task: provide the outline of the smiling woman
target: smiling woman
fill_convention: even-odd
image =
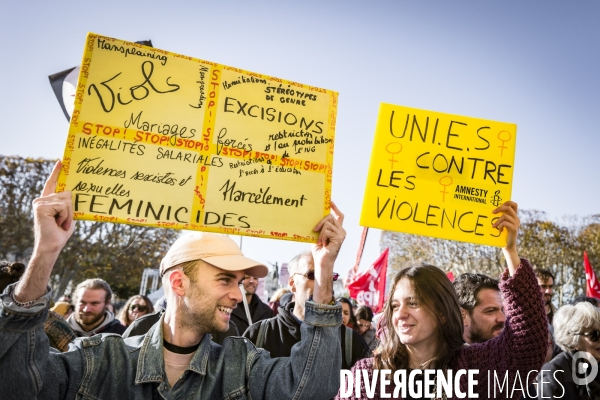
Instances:
[[[444,272],[435,266],[424,264],[400,270],[393,279],[381,324],[384,328],[380,336],[382,344],[374,358],[361,360],[355,364],[347,381],[342,380],[338,398],[393,398],[465,398],[468,390],[468,397],[516,399],[522,392],[494,387],[495,378],[506,379],[510,388],[527,386],[526,377],[531,370],[539,370],[545,358],[548,330],[544,311],[534,272],[527,261],[518,257],[516,246],[517,231],[520,224],[515,203],[507,202],[493,212],[504,212],[495,227],[508,230],[507,244],[503,250],[508,267],[501,279],[500,290],[503,294],[507,313],[507,328],[498,336],[485,342],[466,346],[463,337],[463,323],[458,296],[452,284]],[[430,378],[433,371],[435,378]]]
[[[376,357],[375,362],[379,369],[389,365],[397,364],[393,361],[402,355],[398,368],[447,368],[450,360],[464,343],[462,337],[463,325],[456,294],[449,280],[442,270],[432,265],[421,265],[402,270],[396,275],[392,284],[391,304],[385,309],[385,315],[396,335],[390,335],[389,345],[385,346],[380,357]]]

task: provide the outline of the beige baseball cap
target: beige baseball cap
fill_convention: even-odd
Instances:
[[[268,273],[268,268],[264,265],[258,262],[245,257],[237,245],[232,239],[225,235],[203,232],[193,232],[184,234],[176,240],[162,260],[160,266],[160,273],[161,275],[168,269],[185,262],[196,260],[201,260],[224,270],[233,271],[243,271],[248,275],[258,278],[264,278]]]

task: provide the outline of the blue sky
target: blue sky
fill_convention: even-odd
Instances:
[[[600,141],[598,129],[600,52],[600,3],[596,1],[379,1],[217,1],[105,1],[96,3],[76,2],[0,2],[0,48],[3,54],[0,70],[3,80],[0,102],[2,121],[0,154],[53,158],[62,157],[68,126],[50,87],[47,76],[79,64],[87,31],[132,41],[150,39],[156,47],[207,60],[338,91],[339,99],[333,181],[333,198],[346,215],[347,238],[336,269],[344,274],[354,263],[361,230],[358,224],[379,103],[384,102],[518,124],[513,196],[522,208],[546,211],[553,219],[569,214],[582,215],[598,214]],[[262,239],[244,238],[243,249],[248,256],[263,262],[286,262],[308,245]],[[372,231],[369,238],[361,266],[374,262],[379,252],[379,231]]]

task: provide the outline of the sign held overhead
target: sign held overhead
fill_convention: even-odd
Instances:
[[[505,246],[507,232],[499,233],[492,225],[500,215],[492,214],[492,210],[511,198],[516,138],[516,125],[512,124],[429,111],[381,103],[361,216],[361,225],[408,233],[494,246]]]
[[[72,190],[75,219],[144,225],[314,242],[318,236],[311,229],[329,210],[337,101],[336,92],[227,66],[129,42],[89,33],[87,39],[74,99],[75,105],[71,120],[58,191]]]

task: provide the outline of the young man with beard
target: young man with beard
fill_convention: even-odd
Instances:
[[[554,275],[547,269],[534,269],[535,274],[537,279],[540,286],[540,290],[543,296],[544,301],[548,320],[549,323],[552,324],[554,314],[556,313],[557,309],[552,303],[554,283]]]
[[[503,309],[503,303],[498,280],[489,277],[483,274],[470,273],[466,273],[459,276],[454,280],[453,284],[458,296],[464,325],[464,329],[463,338],[468,344],[481,343],[500,335],[503,329],[505,320],[506,320]]]
[[[79,284],[75,290],[74,303],[76,308],[74,313],[70,315],[67,321],[75,333],[77,337],[89,337],[101,333],[110,333],[123,334],[126,329],[108,308],[111,303],[112,291],[108,283],[101,279],[89,279]]]
[[[0,398],[47,399],[158,399],[330,399],[338,392],[341,361],[338,330],[341,323],[341,305],[332,302],[333,265],[345,236],[342,224],[343,216],[332,202],[332,213],[322,219],[313,229],[320,234],[312,250],[315,263],[315,280],[313,297],[306,302],[302,339],[289,358],[271,359],[267,352],[257,349],[245,338],[226,338],[222,346],[211,343],[209,332],[226,330],[231,313],[241,299],[239,284],[246,274],[259,277],[265,276],[269,270],[263,265],[244,257],[235,243],[227,236],[198,232],[180,237],[162,260],[160,268],[168,305],[161,318],[146,335],[124,339],[118,335],[106,334],[77,339],[64,354],[48,351],[48,339],[43,333],[43,323],[47,314],[51,294],[48,285],[54,264],[74,229],[71,192],[54,193],[61,166],[59,161],[46,183],[41,197],[34,201],[35,246],[28,268],[20,281],[7,287],[0,297],[0,367],[4,372],[0,386]]]

